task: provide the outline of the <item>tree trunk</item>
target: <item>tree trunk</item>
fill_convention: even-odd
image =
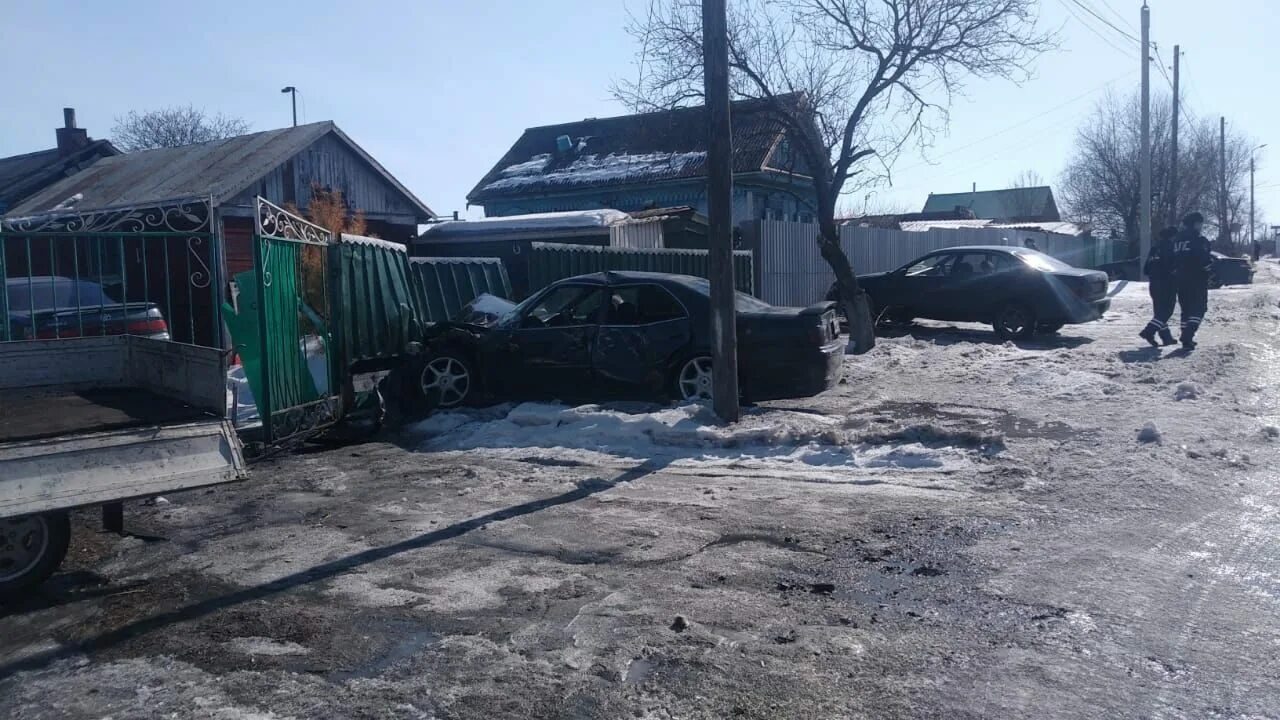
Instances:
[[[824,220],[820,225],[819,249],[824,259],[831,267],[835,275],[841,305],[844,309],[849,326],[850,340],[850,353],[855,354],[864,354],[875,346],[874,325],[869,299],[859,286],[852,267],[839,242],[839,229],[832,220]]]

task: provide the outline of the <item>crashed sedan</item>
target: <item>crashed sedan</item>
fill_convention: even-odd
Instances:
[[[666,398],[694,400],[710,398],[712,383],[709,283],[701,278],[668,274],[612,271],[559,280],[516,305],[488,296],[477,297],[455,321],[432,326],[427,337],[427,349],[416,387],[430,407],[449,408],[485,400],[534,399]],[[838,382],[844,351],[834,304],[826,301],[804,309],[774,307],[740,292],[737,297],[740,387],[748,401],[814,396]]]

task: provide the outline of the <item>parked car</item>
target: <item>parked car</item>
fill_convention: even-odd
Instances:
[[[517,305],[508,303],[504,312],[495,312],[496,298],[482,295],[483,312],[469,306],[459,316],[474,321],[439,323],[427,331],[427,354],[418,377],[418,389],[432,407],[454,407],[482,399],[660,397],[690,400],[710,398],[712,383],[709,284],[702,278],[643,272],[604,272],[559,280]],[[803,309],[774,307],[740,292],[737,297],[740,384],[746,400],[814,396],[837,383],[844,352],[833,302],[825,302]]]
[[[137,335],[165,340],[170,338],[167,323],[158,305],[147,302],[121,302],[114,298],[98,283],[58,276],[8,277],[5,286],[7,319],[10,339],[38,339],[104,335]]]
[[[1209,286],[1214,289],[1229,285],[1240,285],[1253,284],[1254,268],[1248,257],[1233,257],[1217,252],[1212,252],[1213,261],[1211,267]]]
[[[1024,248],[1001,246],[953,247],[932,252],[894,271],[860,276],[859,281],[870,297],[877,322],[910,322],[913,318],[990,323],[1000,338],[1028,338],[1037,332],[1054,333],[1066,324],[1087,322],[1098,319],[1109,307],[1107,273],[1078,269],[1042,253]]]
[[[1129,259],[1098,265],[1096,269],[1106,273],[1110,280],[1117,281],[1128,280],[1133,281],[1142,280],[1141,262],[1136,258]]]

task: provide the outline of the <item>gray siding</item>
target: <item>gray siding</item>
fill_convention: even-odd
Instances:
[[[342,191],[349,208],[362,210],[368,218],[414,224],[416,210],[396,189],[336,137],[329,133],[304,148],[290,160],[272,169],[253,186],[237,196],[230,204],[242,208],[251,208],[255,196],[260,195],[277,205],[292,201],[305,211],[310,199],[312,183]],[[292,193],[285,182],[291,170]]]

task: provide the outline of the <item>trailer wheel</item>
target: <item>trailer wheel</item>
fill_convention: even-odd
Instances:
[[[0,601],[15,597],[37,586],[50,576],[61,564],[67,552],[70,536],[70,524],[68,514],[64,511],[0,520]]]

